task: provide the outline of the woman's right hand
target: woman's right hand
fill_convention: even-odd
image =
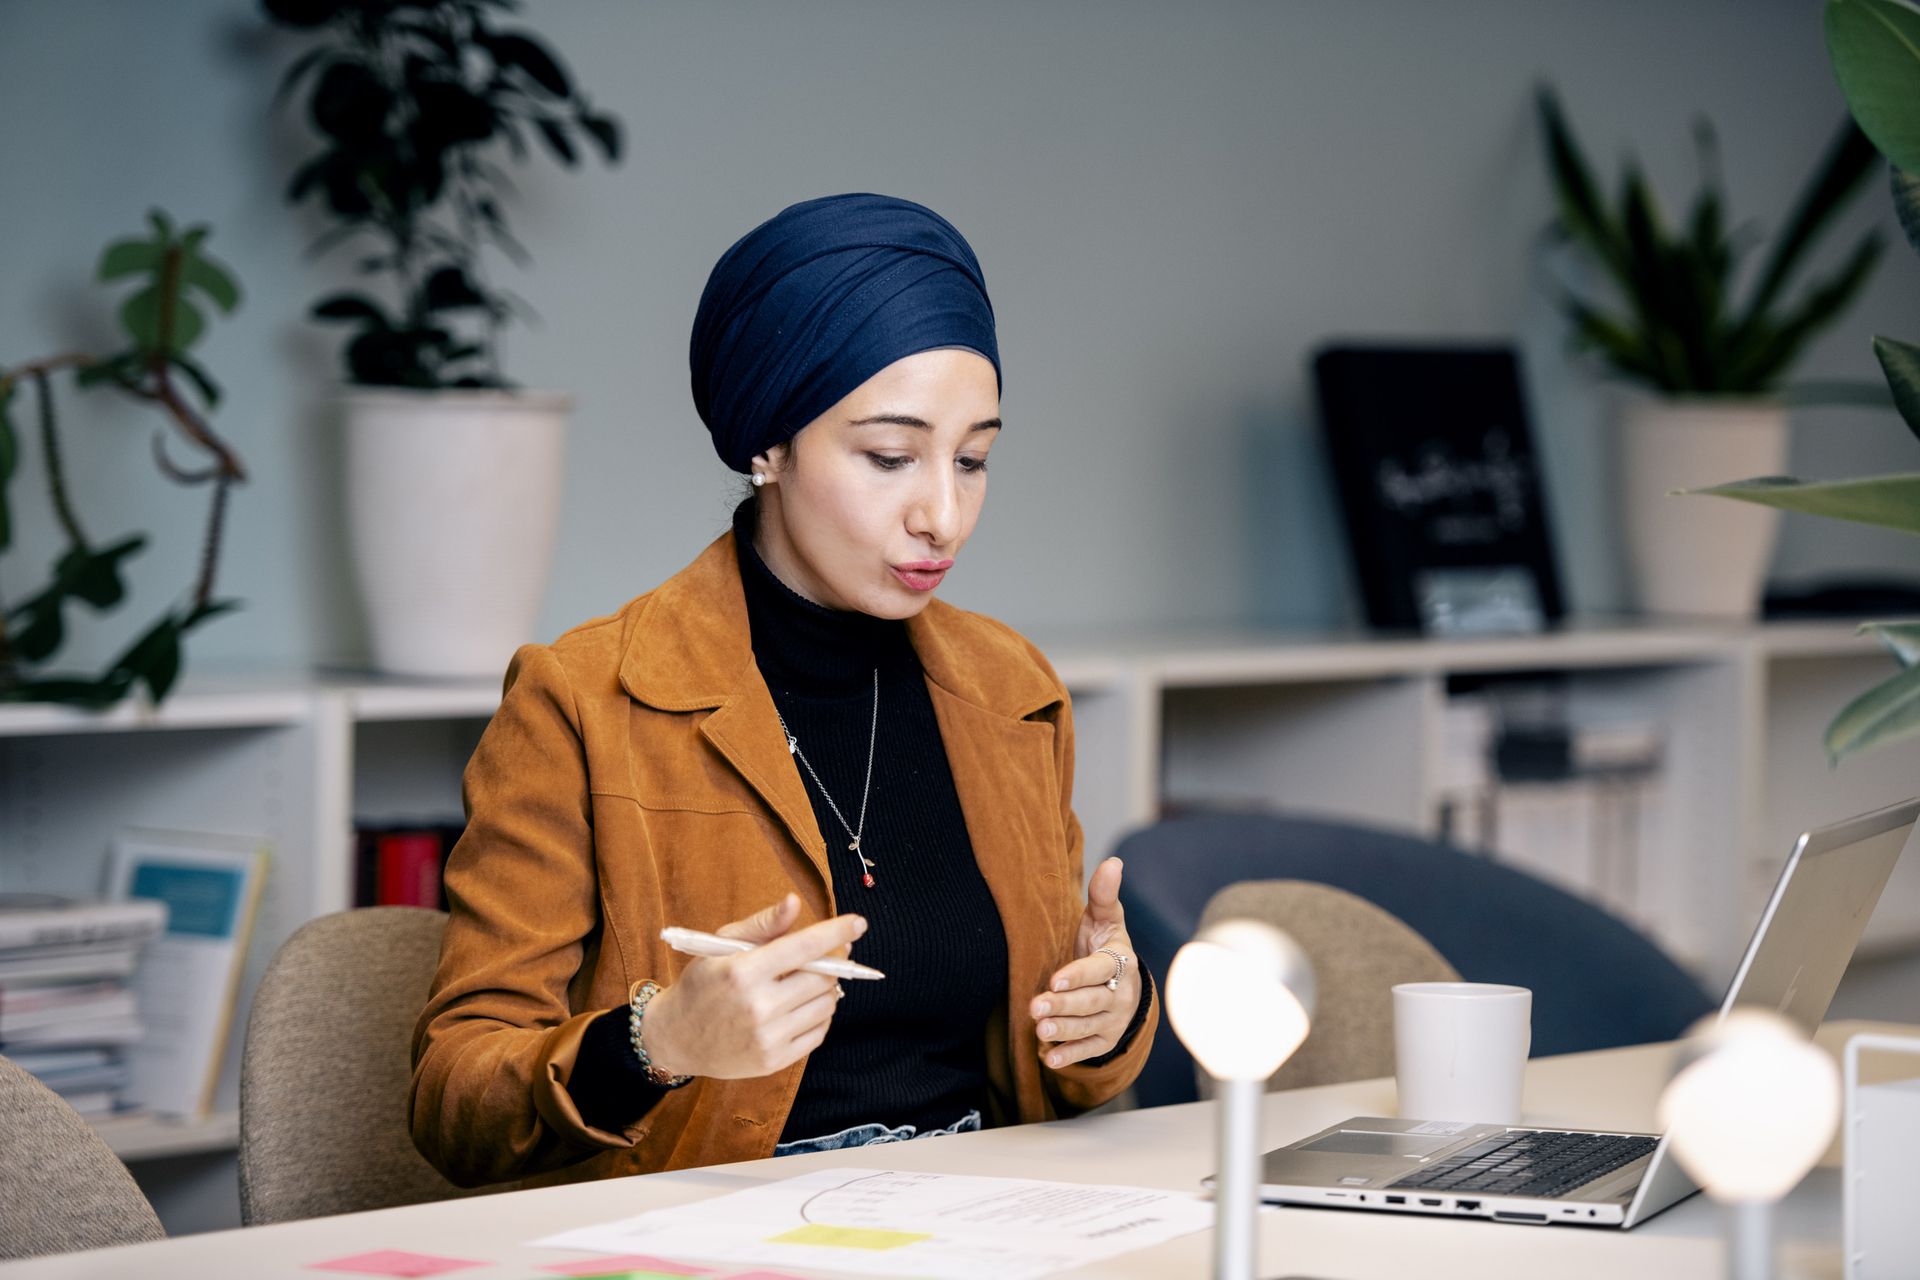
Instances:
[[[753,951],[732,956],[693,959],[674,983],[654,996],[645,1012],[641,1039],[654,1066],[668,1073],[723,1079],[762,1077],[777,1072],[812,1051],[824,1040],[840,995],[837,979],[800,970],[801,964],[840,954],[867,929],[863,916],[844,914],[789,933],[801,910],[798,897],[790,895],[748,918],[722,926],[717,933],[761,944]]]

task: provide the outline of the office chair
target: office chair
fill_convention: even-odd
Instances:
[[[1267,1083],[1268,1091],[1376,1078],[1394,1073],[1392,986],[1398,983],[1459,981],[1459,974],[1426,940],[1398,918],[1353,893],[1300,879],[1237,882],[1215,893],[1202,911],[1199,928],[1226,918],[1252,918],[1274,925],[1295,938],[1312,962],[1316,981],[1316,1008],[1308,1040]],[[1211,1079],[1196,1069],[1195,1080],[1201,1097],[1211,1097]]]
[[[84,1118],[44,1084],[10,1060],[0,1056],[0,1238],[0,1258],[14,1259],[165,1239],[161,1223],[127,1169]]]
[[[370,907],[312,919],[289,937],[272,961],[253,999],[241,1067],[239,1179],[243,1223],[252,1225],[432,1201],[513,1188],[505,1184],[472,1191],[451,1184],[418,1153],[407,1122],[413,1027],[427,997],[447,918],[445,912],[409,907]]]
[[[1430,840],[1355,824],[1266,813],[1197,813],[1169,819],[1130,833],[1114,851],[1126,862],[1121,894],[1131,938],[1143,962],[1162,976],[1174,953],[1195,931],[1213,893],[1239,881],[1281,879],[1312,881],[1340,888],[1374,903],[1412,928],[1467,980],[1523,985],[1534,991],[1532,1052],[1539,1056],[1676,1038],[1713,1004],[1692,978],[1648,939],[1598,906],[1498,862]],[[1159,1035],[1132,1092],[1138,1106],[1193,1100],[1196,1096],[1192,1062],[1174,1035]]]

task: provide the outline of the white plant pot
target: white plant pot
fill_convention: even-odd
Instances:
[[[501,676],[516,646],[531,641],[549,570],[562,491],[565,430],[573,399],[565,394],[461,390],[425,392],[385,390],[351,391],[344,396],[348,519],[352,560],[369,627],[374,665],[391,674],[445,677]]]
[[[1651,614],[1750,619],[1757,615],[1778,532],[1779,511],[1732,500],[1699,495],[1675,496],[1670,492],[1783,473],[1788,460],[1787,411],[1777,403],[1739,400],[1668,400],[1637,398],[1624,402],[1621,413],[1621,516],[1640,609]]]

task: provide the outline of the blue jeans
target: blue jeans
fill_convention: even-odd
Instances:
[[[955,1123],[944,1128],[917,1133],[912,1124],[895,1127],[874,1123],[853,1126],[833,1134],[777,1144],[773,1153],[775,1157],[826,1151],[842,1150],[846,1148],[977,1131],[982,1127],[979,1110],[972,1110]]]

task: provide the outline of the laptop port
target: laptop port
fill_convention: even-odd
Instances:
[[[1541,1224],[1546,1224],[1550,1220],[1545,1213],[1536,1213],[1500,1210],[1495,1212],[1495,1219],[1502,1221]]]
[[[1479,1209],[1481,1202],[1477,1200],[1457,1200],[1455,1205],[1456,1209],[1462,1212],[1474,1212]]]
[[[1386,1203],[1390,1205],[1404,1205],[1406,1202],[1406,1197],[1397,1195],[1390,1195],[1385,1197]]]
[[[1420,1205],[1431,1207],[1440,1207],[1444,1202],[1438,1198],[1420,1198]]]

